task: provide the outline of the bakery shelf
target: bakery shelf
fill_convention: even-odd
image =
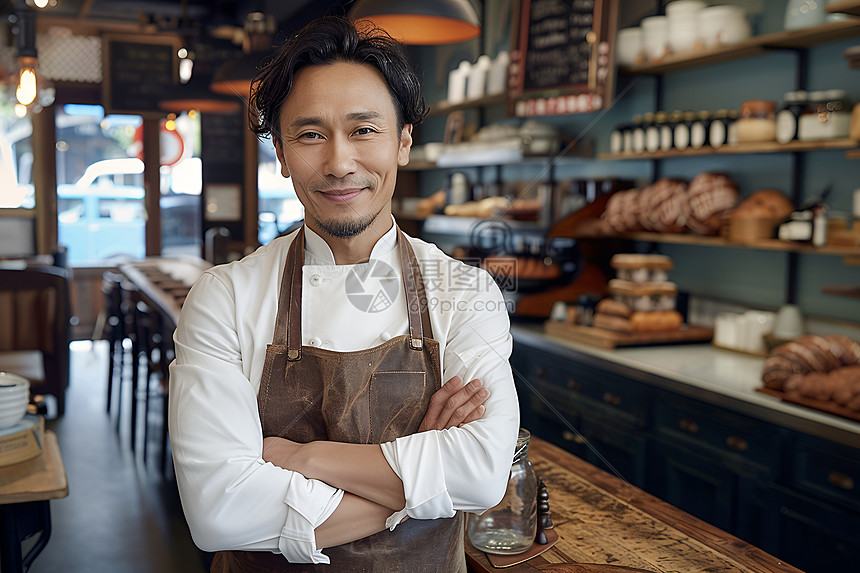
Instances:
[[[482,98],[475,99],[453,104],[443,101],[430,106],[428,117],[443,115],[456,111],[504,104],[507,100],[506,94],[498,94],[500,95],[489,96]]]
[[[772,251],[852,257],[860,257],[860,247],[844,246],[830,246],[816,247],[808,244],[796,243],[771,239],[762,240],[755,243],[737,243],[715,236],[704,236],[681,233],[667,233],[635,232],[602,237],[575,237],[579,239],[612,238],[619,238],[642,241],[671,244],[677,244]]]
[[[636,153],[604,153],[598,154],[598,159],[605,160],[620,160],[653,159],[694,156],[740,154],[773,153],[794,152],[837,149],[850,149],[849,153],[857,153],[860,158],[860,149],[856,149],[859,142],[849,138],[836,139],[819,141],[795,141],[784,144],[773,142],[741,143],[733,145],[722,146],[718,148],[704,147],[697,149],[676,150]]]
[[[774,48],[807,48],[818,45],[833,42],[860,35],[860,21],[852,20],[829,22],[818,26],[797,30],[783,31],[755,36],[737,43],[709,50],[670,55],[658,63],[644,64],[621,68],[622,72],[638,75],[656,75],[718,63],[754,57],[761,55]],[[848,5],[856,10],[857,1],[845,1],[837,3]]]
[[[837,0],[828,2],[825,7],[825,11],[831,13],[841,13],[860,16],[860,1],[856,0]]]
[[[848,285],[833,285],[831,286],[826,286],[822,287],[822,294],[849,298],[860,299],[860,286]]]

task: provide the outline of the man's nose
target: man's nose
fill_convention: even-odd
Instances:
[[[351,142],[345,137],[336,136],[329,139],[326,145],[324,169],[326,175],[341,178],[354,172],[356,167],[355,160],[355,149]]]

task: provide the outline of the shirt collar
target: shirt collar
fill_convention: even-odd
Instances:
[[[334,256],[330,248],[325,239],[306,226],[303,226],[305,237],[305,247],[306,253],[310,255],[316,262],[308,264],[336,265]],[[392,226],[375,244],[370,255],[370,259],[378,259],[383,258],[387,255],[396,247],[397,241],[397,227],[395,219],[392,214]]]

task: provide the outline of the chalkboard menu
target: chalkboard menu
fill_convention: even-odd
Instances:
[[[602,108],[611,95],[613,75],[611,41],[614,37],[617,0],[520,0],[519,24],[512,54],[511,85],[512,99],[519,100],[515,115],[540,115],[591,111]]]
[[[132,114],[145,114],[149,112],[160,112],[159,103],[178,83],[177,42],[174,38],[144,37],[104,37],[103,53],[105,76],[103,83],[104,96],[103,101],[107,113]]]

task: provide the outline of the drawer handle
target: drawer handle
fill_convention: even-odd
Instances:
[[[729,436],[726,440],[726,444],[729,448],[739,452],[743,452],[748,450],[748,443],[745,439],[735,436]]]
[[[615,406],[620,405],[621,401],[621,397],[616,394],[610,392],[606,392],[603,396],[603,401],[608,404]]]
[[[547,376],[548,372],[547,368],[542,367],[538,367],[535,372],[536,372],[536,376],[540,378],[544,378]]]
[[[567,384],[568,389],[577,392],[581,391],[582,386],[581,382],[571,378],[572,379],[568,379]]]
[[[679,425],[680,429],[688,433],[692,434],[697,433],[699,429],[698,424],[694,421],[686,418],[680,420]]]
[[[840,472],[833,471],[829,474],[827,482],[834,486],[847,491],[853,490],[854,486],[854,480],[849,476]]]
[[[567,441],[582,445],[587,443],[587,440],[580,434],[576,434],[573,432],[566,430],[562,432],[563,439]]]

